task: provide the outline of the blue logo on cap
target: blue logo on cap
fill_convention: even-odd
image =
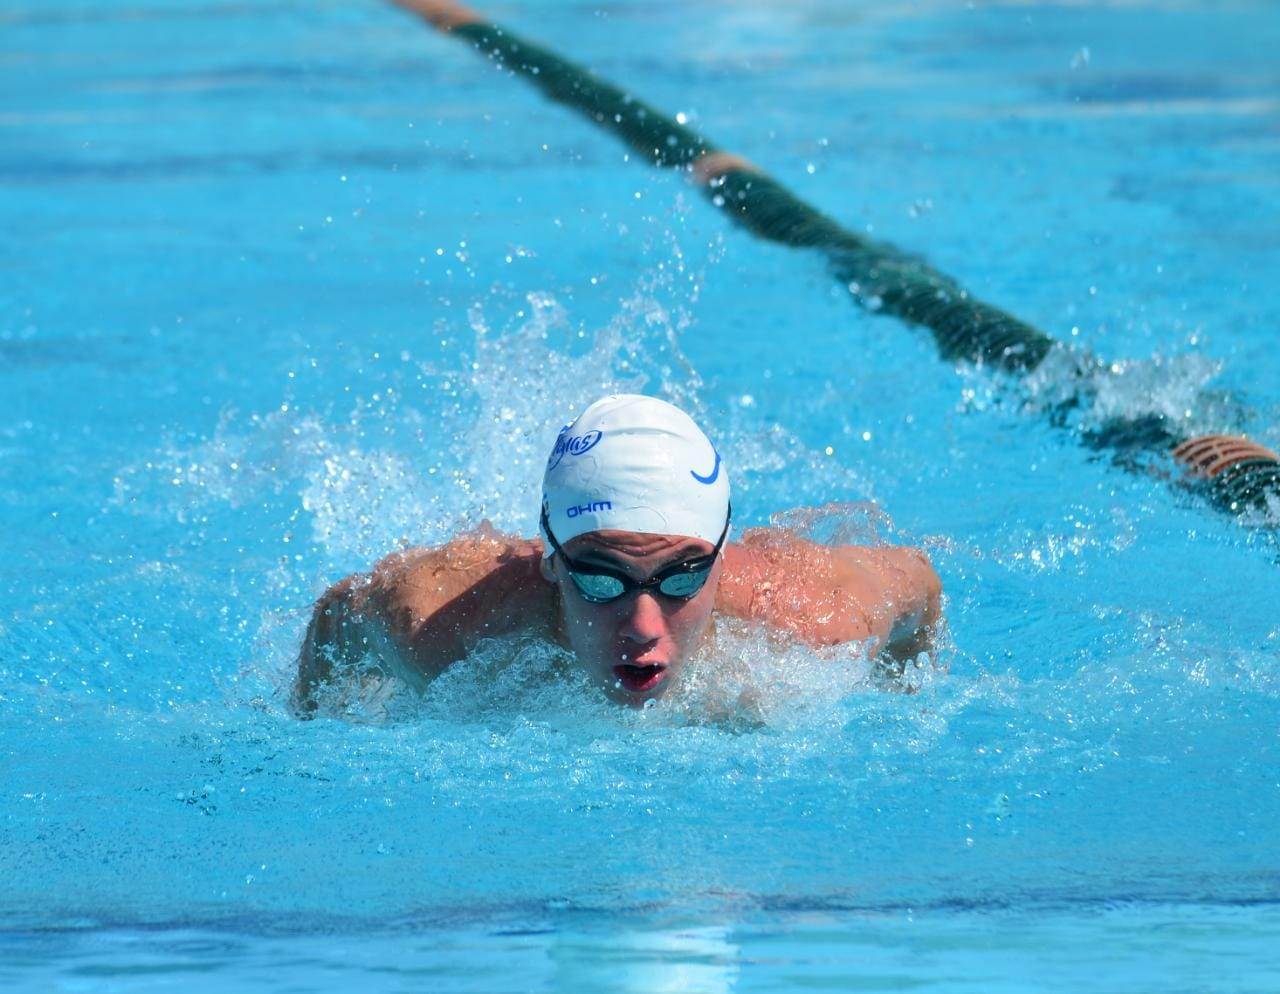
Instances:
[[[601,439],[603,434],[601,430],[591,430],[580,436],[572,436],[568,434],[572,426],[565,426],[561,430],[548,461],[547,469],[548,473],[559,464],[565,455],[580,456],[595,446]]]
[[[721,463],[721,457],[717,450],[713,447],[713,451],[715,455],[715,462],[712,470],[709,475],[705,476],[699,475],[696,471],[690,470],[691,476],[698,482],[706,485],[710,485],[714,483],[718,477]]]

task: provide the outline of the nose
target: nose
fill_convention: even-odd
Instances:
[[[668,628],[665,615],[655,596],[647,591],[642,591],[625,601],[624,615],[619,630],[619,635],[625,640],[639,644],[645,644],[656,640],[667,634]]]

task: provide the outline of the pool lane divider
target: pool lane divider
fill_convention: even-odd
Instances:
[[[919,257],[852,231],[806,202],[744,158],[721,149],[694,130],[584,68],[490,21],[455,0],[392,0],[440,30],[465,41],[506,73],[523,77],[556,102],[569,106],[617,137],[652,165],[687,171],[711,202],[732,220],[763,240],[820,253],[834,276],[863,308],[928,329],[943,359],[984,364],[1018,376],[1036,369],[1059,343],[1044,332],[997,307],[975,298],[954,280]],[[1222,436],[1185,439],[1162,423],[1153,428],[1143,425],[1112,424],[1088,436],[1089,445],[1131,453],[1136,448],[1167,452],[1188,471],[1180,483],[1202,493],[1223,510],[1237,514],[1280,506],[1280,456],[1244,439]]]
[[[1260,445],[1238,436],[1206,435],[1184,441],[1173,449],[1172,456],[1186,468],[1192,478],[1207,483],[1209,496],[1225,510],[1239,513],[1252,507],[1266,507],[1266,494],[1280,494],[1280,456]]]

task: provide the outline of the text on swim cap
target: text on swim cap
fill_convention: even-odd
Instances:
[[[566,511],[567,518],[575,518],[582,514],[606,510],[612,510],[612,501],[604,500],[591,502],[587,504],[569,506]]]
[[[568,434],[571,426],[565,426],[561,431],[556,441],[548,461],[547,470],[549,471],[555,468],[566,454],[580,456],[595,446],[602,437],[602,431],[597,429],[589,431],[580,436],[572,436]]]

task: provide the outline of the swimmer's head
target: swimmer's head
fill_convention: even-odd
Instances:
[[[588,406],[571,424],[562,428],[549,456],[543,480],[543,508],[552,531],[562,544],[580,535],[606,529],[649,534],[669,534],[693,537],[715,544],[728,518],[730,491],[727,472],[714,445],[687,414],[667,402],[642,395],[626,394],[605,397]],[[549,541],[544,554],[553,554]]]
[[[687,414],[665,402],[639,395],[612,395],[594,403],[560,432],[546,466],[540,527],[545,545],[543,575],[560,587],[564,636],[582,664],[617,699],[635,703],[663,694],[708,628],[721,566],[719,553],[728,536],[730,514],[728,474],[715,447]]]

